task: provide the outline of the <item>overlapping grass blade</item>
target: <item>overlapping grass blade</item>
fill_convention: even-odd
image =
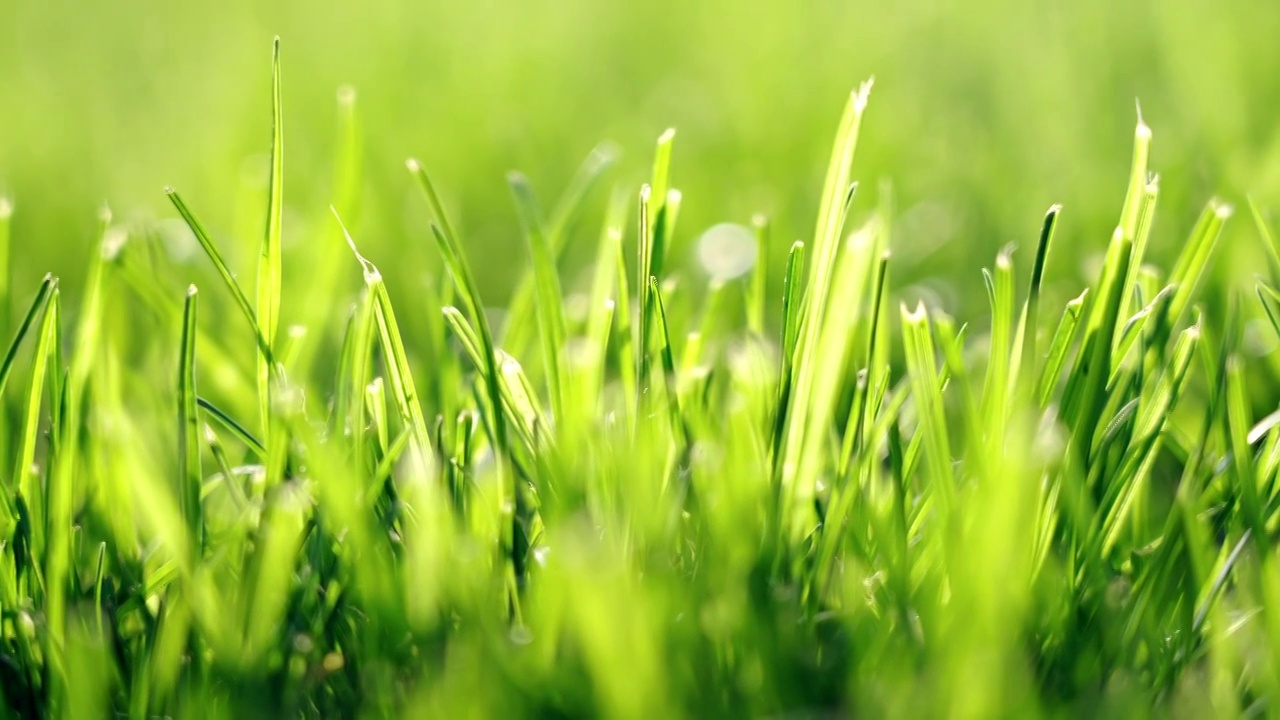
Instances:
[[[513,173],[508,176],[532,259],[537,316],[543,357],[543,371],[547,379],[547,390],[554,417],[563,419],[565,403],[562,354],[566,333],[559,280],[552,246],[542,229],[543,223],[528,181],[521,175]]]
[[[204,227],[191,211],[179,194],[173,188],[166,188],[167,195],[213,264],[254,333],[260,353],[274,365],[274,357],[272,353],[271,345],[258,322],[256,315],[246,296]]]

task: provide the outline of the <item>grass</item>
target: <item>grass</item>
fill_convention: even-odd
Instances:
[[[528,258],[480,257],[459,232],[422,162],[407,162],[429,217],[419,236],[438,250],[432,280],[395,307],[381,272],[344,223],[357,213],[359,126],[354,93],[341,94],[332,230],[312,236],[318,267],[333,267],[334,286],[289,293],[281,258],[283,119],[279,45],[273,53],[271,171],[253,303],[194,209],[174,190],[168,195],[214,273],[168,263],[155,225],[102,223],[78,311],[69,314],[55,277],[40,284],[0,366],[0,387],[22,410],[3,418],[6,476],[0,518],[0,696],[10,715],[88,717],[878,716],[1049,717],[1085,715],[1271,715],[1280,686],[1280,571],[1271,547],[1280,517],[1280,414],[1257,413],[1250,383],[1274,384],[1277,367],[1248,347],[1247,322],[1280,335],[1280,257],[1262,211],[1252,213],[1273,266],[1251,286],[1215,291],[1203,282],[1231,208],[1211,200],[1168,274],[1145,261],[1161,186],[1147,166],[1153,133],[1139,117],[1122,212],[1095,281],[1057,308],[1041,290],[1071,209],[1049,208],[1028,268],[1006,247],[984,272],[991,313],[964,324],[894,285],[893,199],[864,202],[852,179],[863,114],[874,112],[870,82],[851,92],[835,137],[813,238],[791,245],[781,296],[767,299],[761,261],[743,276],[710,283],[665,270],[683,199],[672,130],[659,137],[650,182],[614,191],[599,233],[576,222],[612,162],[607,146],[592,153],[548,218],[524,175],[509,176]],[[490,313],[474,276],[476,263],[517,263],[522,281],[506,316]],[[595,235],[595,266],[582,293],[558,271],[567,246]],[[286,305],[305,294],[309,324],[279,332]],[[763,216],[747,232],[757,250],[779,240]],[[9,268],[9,202],[0,203],[0,247]],[[425,336],[408,342],[398,317],[422,316]]]

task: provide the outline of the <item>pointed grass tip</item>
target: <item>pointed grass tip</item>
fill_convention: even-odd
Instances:
[[[876,80],[873,75],[866,80],[862,82],[854,92],[853,100],[855,111],[861,114],[865,109],[868,103],[870,93]]]
[[[1135,132],[1136,137],[1142,140],[1150,140],[1152,136],[1151,128],[1145,122],[1140,101],[1141,100],[1135,97],[1135,102],[1137,121]]]
[[[198,295],[198,287],[194,284],[190,284],[187,289],[186,294],[188,298]]]
[[[406,159],[405,164],[408,170],[412,173],[417,173],[421,171],[422,167],[421,163],[415,158],[411,158]]]

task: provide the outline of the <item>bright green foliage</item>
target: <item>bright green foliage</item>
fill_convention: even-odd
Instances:
[[[648,185],[615,189],[598,229],[573,223],[612,161],[612,150],[595,150],[546,219],[525,176],[509,176],[528,251],[519,278],[507,321],[493,322],[472,270],[480,261],[419,162],[408,165],[431,214],[419,236],[450,284],[425,283],[401,303],[342,223],[357,207],[355,96],[342,96],[331,230],[313,235],[324,268],[345,241],[353,255],[331,270],[345,290],[304,295],[340,309],[300,308],[281,281],[282,125],[278,45],[273,60],[272,169],[254,306],[211,235],[176,192],[169,196],[227,290],[173,297],[157,279],[189,272],[155,255],[156,230],[104,220],[84,297],[72,315],[54,277],[39,284],[0,367],[0,390],[19,411],[4,419],[10,467],[0,494],[0,702],[9,714],[78,717],[785,717],[815,715],[889,717],[1233,716],[1274,714],[1280,686],[1280,575],[1271,541],[1280,522],[1280,411],[1262,406],[1250,383],[1275,384],[1276,365],[1258,361],[1258,343],[1280,340],[1280,257],[1260,208],[1254,214],[1274,267],[1270,278],[1243,278],[1229,299],[1203,281],[1230,208],[1214,200],[1206,207],[1168,276],[1144,262],[1147,247],[1169,241],[1153,222],[1159,186],[1147,169],[1152,132],[1139,120],[1125,205],[1112,239],[1080,237],[1061,207],[1048,210],[1029,269],[1006,247],[985,274],[990,315],[959,325],[943,308],[892,282],[892,198],[864,208],[855,196],[856,151],[871,84],[852,92],[836,135],[813,239],[792,244],[780,293],[770,299],[762,269],[702,290],[666,269],[682,194],[672,187],[673,131],[661,135]],[[1064,235],[1106,251],[1096,280],[1059,308],[1045,291],[1052,242]],[[595,240],[594,265],[579,288],[559,267],[566,246]],[[284,313],[314,324],[341,315],[343,323],[279,337]],[[233,336],[209,331],[208,317],[240,313],[249,325]],[[775,241],[763,217],[754,222],[758,257]],[[0,254],[8,257],[8,201],[0,205]]]

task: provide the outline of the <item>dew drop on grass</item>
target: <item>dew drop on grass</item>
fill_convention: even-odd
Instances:
[[[706,230],[697,241],[697,253],[699,262],[704,271],[714,280],[727,281],[740,277],[750,271],[755,265],[757,252],[755,236],[749,228],[735,223],[721,223]]]

